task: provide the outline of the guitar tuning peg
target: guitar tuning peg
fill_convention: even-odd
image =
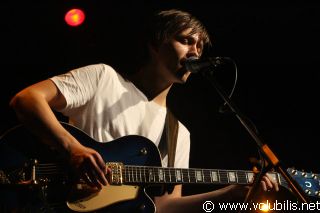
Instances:
[[[316,174],[312,173],[311,176],[313,179],[318,179],[318,176]]]
[[[311,190],[307,189],[305,191],[306,194],[310,195],[311,194]]]
[[[293,169],[291,170],[291,174],[296,175],[297,175],[297,170]]]

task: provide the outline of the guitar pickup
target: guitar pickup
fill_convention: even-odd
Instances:
[[[106,168],[107,166],[109,173],[110,171],[109,178],[109,184],[114,185],[122,185],[123,183],[123,173],[122,173],[124,165],[122,164],[124,163],[116,162],[109,162],[107,163],[106,164]]]

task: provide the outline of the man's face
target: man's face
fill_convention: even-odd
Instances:
[[[166,42],[160,45],[156,52],[156,57],[162,69],[161,70],[162,74],[173,83],[185,83],[187,79],[190,74],[190,72],[185,69],[182,64],[186,59],[193,56],[196,57],[200,57],[203,46],[203,44],[199,37],[198,33],[190,35],[192,29],[188,28],[171,38]]]

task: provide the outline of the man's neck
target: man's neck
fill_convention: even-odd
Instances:
[[[166,105],[166,98],[170,89],[172,85],[172,83],[168,82],[163,76],[157,75],[155,71],[150,69],[147,68],[149,67],[145,67],[143,68],[133,75],[129,77],[129,78],[135,86],[145,94],[148,99],[148,100],[153,101],[158,104],[165,107]]]

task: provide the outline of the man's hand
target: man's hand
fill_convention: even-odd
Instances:
[[[267,191],[279,191],[279,187],[278,183],[274,180],[267,174],[263,176],[261,180],[261,185],[262,191],[266,192]]]
[[[94,186],[100,189],[102,188],[102,185],[107,185],[108,182],[106,178],[107,170],[106,165],[103,159],[99,153],[93,149],[84,146],[79,143],[74,143],[73,145],[69,147],[69,152],[70,162],[72,166],[76,169],[76,171],[81,178],[89,185]]]

